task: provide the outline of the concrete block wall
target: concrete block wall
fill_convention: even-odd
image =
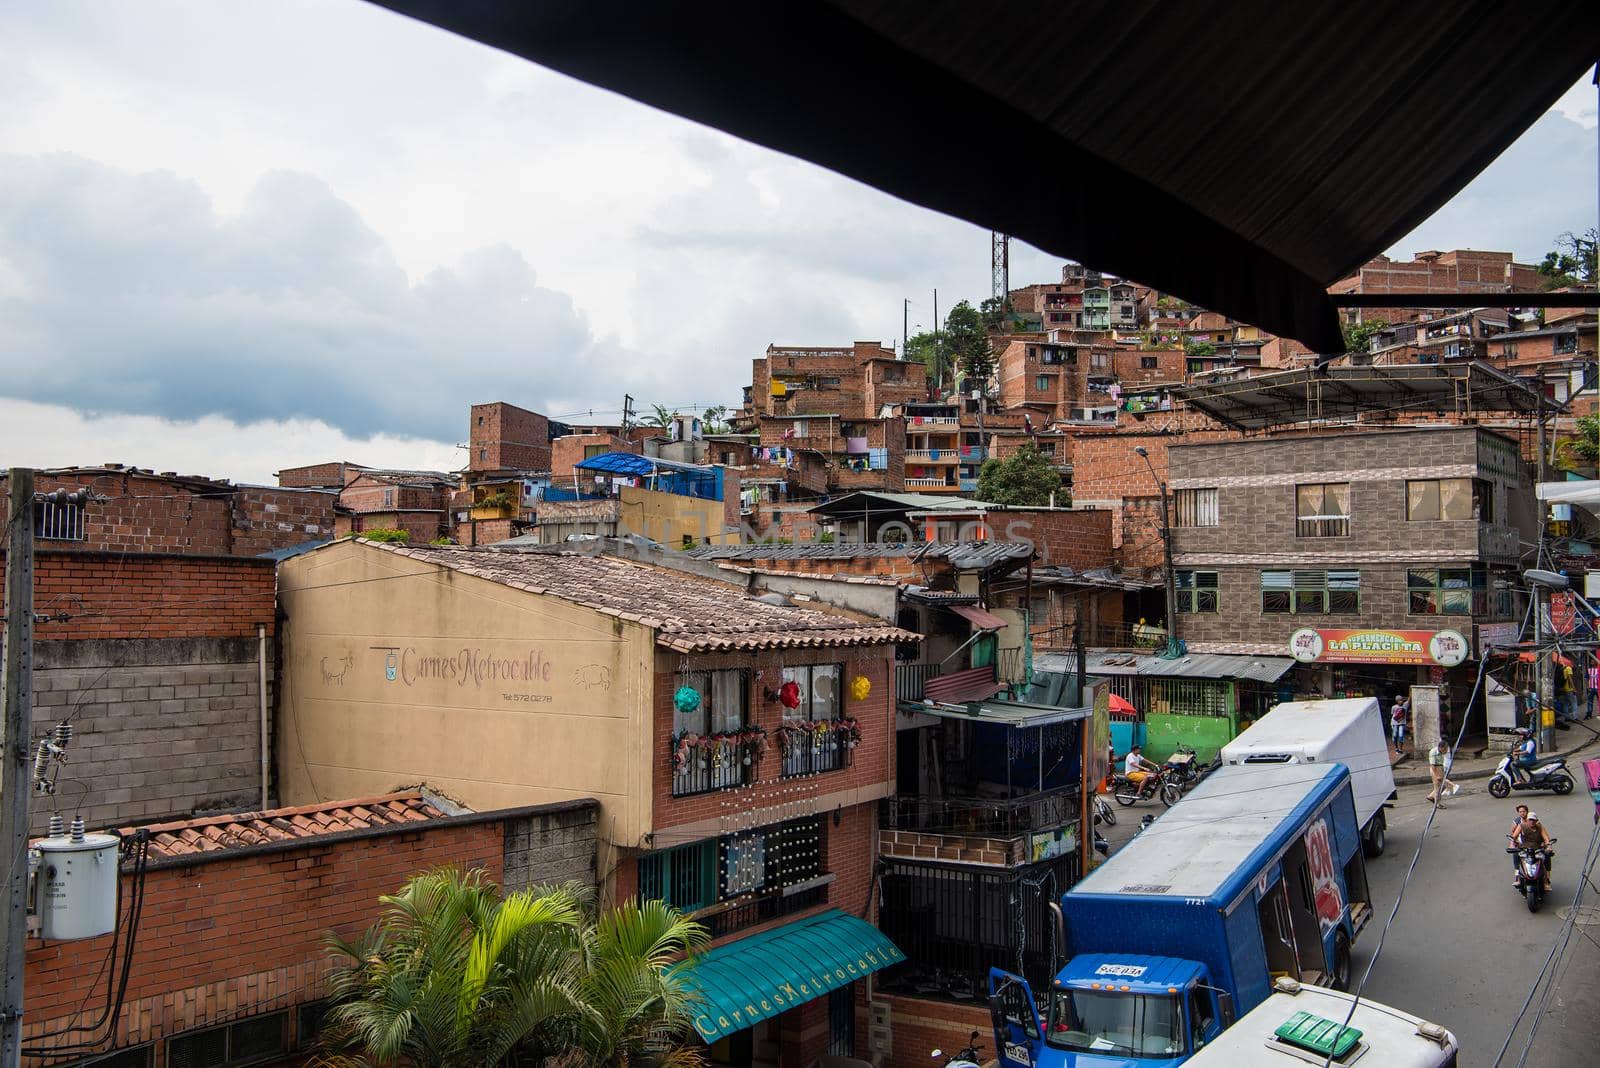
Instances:
[[[34,711],[35,739],[64,719],[75,728],[68,763],[60,772],[55,798],[35,796],[31,828],[42,833],[53,810],[67,818],[80,813],[92,829],[190,816],[194,812],[260,809],[260,739],[261,695],[255,638],[174,638],[170,639],[42,641],[35,644]],[[268,648],[266,708],[273,708],[274,665]]]
[[[596,863],[598,804],[594,802],[547,806],[538,811],[505,820],[503,827],[504,888],[509,892],[533,886],[579,882],[591,887],[596,885]]]

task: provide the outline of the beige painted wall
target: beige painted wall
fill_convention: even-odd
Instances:
[[[423,782],[479,810],[592,796],[601,802],[600,833],[615,843],[638,843],[651,819],[649,761],[653,641],[650,630],[564,601],[449,571],[358,542],[344,541],[285,561],[279,572],[284,667],[276,756],[284,805],[372,795]]]
[[[697,546],[707,539],[712,544],[736,544],[739,540],[737,531],[729,532],[726,527],[723,502],[697,498],[632,487],[622,487],[620,491],[619,532],[641,535],[672,548],[678,548],[687,534]]]

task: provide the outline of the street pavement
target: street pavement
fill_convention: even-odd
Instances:
[[[1363,994],[1448,1027],[1461,1041],[1461,1066],[1491,1066],[1561,928],[1577,884],[1577,868],[1594,828],[1594,806],[1583,786],[1580,760],[1600,755],[1598,743],[1569,758],[1579,788],[1563,799],[1548,793],[1516,794],[1502,802],[1488,796],[1484,778],[1465,782],[1434,820],[1421,859]],[[1531,1066],[1600,1065],[1600,893],[1591,885],[1562,961],[1558,982],[1525,1064]],[[1354,975],[1358,982],[1368,966],[1427,821],[1426,786],[1400,787],[1398,804],[1390,810],[1386,854],[1367,863],[1376,916],[1353,947]],[[1519,800],[1526,801],[1559,839],[1551,897],[1539,914],[1530,914],[1514,888],[1504,840]],[[1120,823],[1103,831],[1114,849],[1132,836],[1142,815],[1164,811],[1159,801],[1123,808],[1113,803]],[[1535,1009],[1531,1008],[1503,1063],[1516,1066]],[[1591,878],[1600,884],[1600,865]]]

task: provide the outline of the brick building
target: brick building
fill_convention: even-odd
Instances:
[[[572,483],[574,476],[574,465],[588,458],[610,452],[624,452],[643,453],[642,445],[609,431],[564,435],[551,442],[551,457],[549,463],[550,480],[555,484],[565,488]]]
[[[764,356],[753,359],[751,386],[746,390],[745,409],[748,418],[830,414],[843,418],[867,419],[878,416],[886,407],[929,398],[925,367],[921,363],[902,361],[880,343],[859,341],[848,347],[770,345]]]
[[[451,514],[452,499],[459,486],[457,477],[446,472],[369,469],[356,474],[338,494],[339,515],[335,530],[339,536],[375,529],[399,529],[407,531],[412,542],[425,543],[452,533]]]
[[[482,869],[509,890],[546,882],[595,881],[596,803],[582,800],[496,812],[472,812],[421,789],[381,796],[161,824],[122,832],[131,849],[143,838],[147,855],[142,876],[130,857],[122,867],[123,882],[143,881],[143,901],[136,933],[130,929],[131,894],[124,894],[117,964],[128,953],[127,987],[118,1007],[97,1034],[90,1024],[110,1007],[102,974],[113,949],[113,936],[50,944],[31,937],[26,946],[27,1021],[22,1042],[30,1057],[137,1068],[184,1068],[191,1065],[298,1064],[311,1052],[325,1008],[326,980],[335,963],[323,941],[330,930],[350,939],[381,917],[380,895],[393,892],[418,871],[446,864]]]
[[[744,969],[745,981],[700,1024],[717,1057],[766,1055],[783,1068],[799,1068],[866,1029],[865,975],[898,956],[870,928],[876,803],[893,789],[894,648],[918,637],[879,622],[778,597],[759,598],[733,584],[614,556],[563,552],[390,546],[356,541],[335,543],[283,563],[284,659],[290,667],[282,744],[286,798],[299,801],[312,792],[358,794],[404,781],[427,781],[478,808],[594,795],[601,805],[603,894],[663,897],[707,922],[718,939],[699,967]],[[858,969],[804,999],[750,986],[753,976],[781,984],[765,953],[803,928],[863,949]],[[324,660],[349,664],[345,674],[330,680],[317,666]]]
[[[228,481],[114,465],[99,467],[74,467],[39,470],[35,474],[36,493],[90,489],[97,499],[87,504],[41,502],[35,509],[35,534],[41,546],[64,551],[252,556],[334,537],[336,494],[326,490],[237,485]],[[8,479],[0,473],[0,494],[4,493]]]
[[[827,492],[861,489],[899,490],[906,482],[906,435],[904,419],[898,418],[847,418],[834,413],[820,413],[811,415],[765,416],[758,421],[758,449],[783,450],[786,463],[788,450],[812,453],[819,457],[827,473]]]
[[[39,796],[33,806],[33,828],[42,831],[51,812],[80,813],[93,827],[184,816],[194,812],[260,807],[264,799],[262,750],[277,673],[271,649],[275,626],[273,559],[203,556],[186,553],[66,551],[41,543],[36,552],[34,605],[45,618],[34,627],[34,723],[40,736],[59,722],[71,722],[75,736],[54,798]]]
[[[1510,252],[1455,250],[1419,252],[1408,262],[1395,261],[1380,255],[1362,266],[1355,273],[1329,286],[1330,293],[1380,295],[1392,292],[1417,292],[1449,294],[1524,292],[1541,289],[1544,280],[1534,266],[1514,262]],[[1414,307],[1347,309],[1344,314],[1352,323],[1377,318],[1392,324],[1417,318],[1429,310]]]
[[[335,461],[287,468],[275,473],[279,486],[287,488],[312,488],[340,490],[357,474],[370,469],[362,465],[347,461]]]
[[[469,418],[469,459],[467,470],[472,474],[499,472],[549,472],[551,468],[551,423],[544,415],[502,401],[472,405]]]
[[[1475,427],[1419,427],[1345,434],[1175,445],[1167,453],[1175,506],[1174,548],[1180,637],[1196,652],[1281,654],[1290,648],[1290,636],[1308,632],[1320,639],[1306,646],[1296,685],[1306,693],[1382,694],[1431,677],[1445,678],[1458,705],[1471,692],[1471,671],[1462,661],[1476,659],[1478,628],[1519,621],[1521,547],[1536,540],[1537,528],[1530,479],[1515,440]],[[1340,650],[1345,631],[1396,631],[1425,651],[1387,654]],[[1426,652],[1435,639],[1446,644]]]

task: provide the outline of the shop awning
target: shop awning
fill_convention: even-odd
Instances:
[[[908,712],[916,712],[947,719],[992,723],[1001,726],[1016,728],[1033,728],[1088,718],[1093,712],[1088,708],[1072,708],[1003,701],[984,701],[966,705],[932,705],[903,702],[902,709]]]
[[[708,1044],[906,959],[900,949],[875,927],[836,908],[710,950],[693,963],[677,966],[690,969],[689,978],[704,1003],[694,1025]]]
[[[1006,620],[991,613],[981,607],[964,605],[949,605],[947,609],[966,619],[978,630],[988,632],[1004,630],[1009,624]]]

